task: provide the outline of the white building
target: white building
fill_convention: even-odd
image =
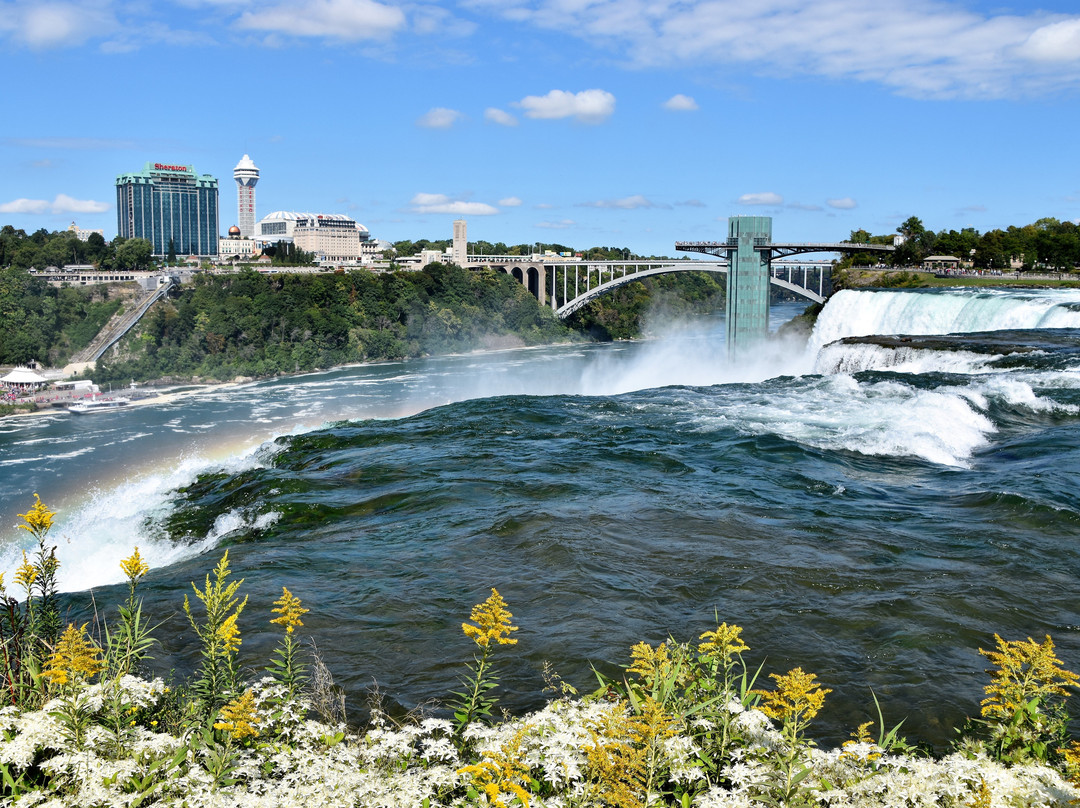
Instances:
[[[83,241],[88,241],[90,235],[95,233],[102,236],[104,239],[104,233],[103,229],[87,229],[78,227],[73,220],[67,231],[75,234],[77,238]]]
[[[293,242],[298,249],[315,254],[317,261],[321,264],[359,264],[361,257],[361,240],[357,222],[343,215],[311,215],[306,218],[298,219],[293,232]]]
[[[233,171],[233,175],[238,187],[238,221],[241,237],[251,239],[255,233],[255,187],[261,174],[247,153],[242,158]]]
[[[223,261],[242,260],[253,260],[256,254],[255,242],[249,238],[242,238],[240,234],[240,228],[235,225],[229,228],[229,238],[219,238],[218,253],[219,259]]]
[[[295,244],[298,249],[315,254],[320,264],[358,264],[373,257],[372,250],[365,248],[371,237],[367,228],[347,216],[339,214],[318,214],[289,211],[276,211],[261,219],[256,226],[255,242],[259,247],[272,246],[279,241]]]

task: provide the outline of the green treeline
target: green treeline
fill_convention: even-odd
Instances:
[[[160,302],[122,342],[119,356],[100,360],[94,377],[102,382],[192,376],[219,379],[287,373],[367,360],[381,360],[567,340],[573,334],[509,275],[491,270],[465,270],[452,265],[434,264],[419,272],[374,273],[364,270],[341,273],[302,275],[285,274],[265,275],[249,270],[227,275],[197,275],[194,284],[181,290],[179,299]]]
[[[122,301],[110,295],[110,285],[73,288],[57,288],[21,269],[0,269],[0,365],[24,364],[32,360],[54,366],[64,365],[72,354],[88,345],[113,314],[121,307]]]
[[[935,232],[926,228],[918,217],[912,216],[895,229],[904,239],[893,253],[861,253],[848,256],[838,264],[839,268],[885,262],[895,266],[917,266],[929,255],[949,255],[972,261],[975,267],[983,269],[1009,269],[1013,259],[1019,261],[1023,270],[1046,268],[1057,270],[1070,270],[1080,265],[1080,225],[1048,217],[1039,219],[1033,224],[991,230],[981,234],[973,228]],[[893,244],[895,234],[873,235],[866,229],[851,231],[849,240],[856,243]]]
[[[125,239],[119,236],[107,243],[99,233],[92,233],[85,242],[79,239],[73,231],[49,232],[42,228],[27,236],[25,231],[6,225],[0,228],[0,267],[44,269],[51,266],[60,268],[71,264],[93,265],[101,269],[129,270],[150,268],[153,259],[151,242],[142,238]]]
[[[509,275],[497,270],[463,270],[455,266],[434,264],[424,270],[377,274],[362,270],[347,273],[263,275],[250,270],[228,275],[197,275],[193,285],[183,287],[176,299],[159,302],[122,343],[120,353],[103,359],[93,377],[102,382],[197,376],[224,379],[240,375],[260,376],[322,368],[350,362],[381,360],[567,340],[581,333],[600,340],[634,338],[647,329],[650,314],[678,316],[713,312],[723,307],[723,280],[706,273],[682,273],[632,282],[580,309],[565,326]],[[0,366],[21,364],[34,360],[53,366],[64,365],[74,353],[86,346],[133,292],[129,283],[57,288],[22,268],[0,269]]]

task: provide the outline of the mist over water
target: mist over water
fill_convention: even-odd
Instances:
[[[38,494],[56,510],[62,582],[77,616],[93,586],[99,608],[122,598],[118,563],[136,543],[153,568],[146,589],[147,607],[162,626],[162,669],[191,665],[197,650],[178,610],[190,581],[201,581],[225,548],[252,601],[244,615],[244,654],[253,661],[269,650],[268,609],[285,584],[313,610],[304,621],[356,708],[373,677],[403,709],[448,693],[469,650],[459,628],[472,605],[497,586],[522,627],[505,679],[504,704],[518,710],[542,704],[540,665],[546,659],[580,689],[594,681],[589,667],[625,663],[633,642],[695,638],[718,618],[743,625],[755,664],[767,656],[766,673],[801,665],[835,690],[819,721],[822,737],[838,742],[872,713],[871,685],[893,723],[908,714],[908,735],[941,743],[951,737],[950,725],[978,709],[985,663],[976,651],[994,638],[1053,635],[1066,667],[1080,667],[1075,581],[1080,570],[1080,508],[1075,493],[1080,461],[1080,293],[991,291],[967,292],[841,292],[826,305],[809,346],[773,341],[749,362],[727,362],[721,318],[670,326],[648,342],[570,345],[349,368],[217,389],[151,406],[81,418],[62,414],[0,421],[0,567],[14,569],[28,536],[12,527]],[[773,310],[774,327],[803,309],[790,304]]]

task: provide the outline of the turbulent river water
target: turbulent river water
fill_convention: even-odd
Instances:
[[[471,646],[459,628],[472,606],[497,586],[515,614],[520,644],[504,650],[502,704],[517,712],[543,704],[543,661],[584,692],[595,685],[590,665],[612,673],[636,641],[694,640],[719,620],[743,625],[749,660],[769,674],[801,665],[834,690],[816,724],[819,739],[835,743],[874,714],[871,687],[891,724],[904,718],[908,738],[944,744],[965,715],[976,715],[994,632],[1013,639],[1052,635],[1067,668],[1080,669],[1080,497],[1080,292],[1074,291],[844,291],[828,302],[808,346],[775,341],[749,361],[727,362],[720,322],[700,322],[636,344],[561,346],[359,367],[204,391],[138,408],[83,417],[60,414],[0,421],[0,569],[14,570],[29,535],[13,527],[38,494],[59,513],[55,531],[72,620],[91,617],[89,592],[105,614],[124,596],[118,563],[136,543],[153,568],[143,591],[161,643],[155,664],[185,674],[198,649],[180,607],[192,580],[200,583],[225,548],[251,600],[241,619],[244,661],[259,667],[275,642],[268,611],[284,584],[311,609],[304,626],[356,708],[373,682],[400,708],[410,708],[453,691]],[[775,306],[774,325],[802,309]]]

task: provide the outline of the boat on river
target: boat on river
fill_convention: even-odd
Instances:
[[[132,402],[126,398],[117,398],[113,399],[94,399],[73,403],[67,407],[67,411],[73,414],[86,414],[98,412],[114,410],[129,406]]]

